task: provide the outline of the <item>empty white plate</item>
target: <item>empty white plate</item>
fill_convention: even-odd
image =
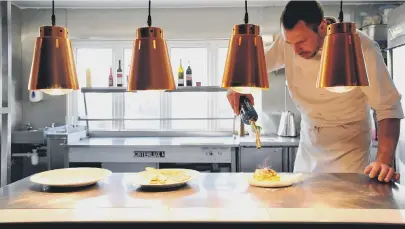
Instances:
[[[109,170],[98,168],[87,168],[68,168],[51,170],[35,174],[30,177],[31,182],[39,184],[48,186],[63,187],[78,187],[90,185],[94,184],[109,177],[113,173]]]

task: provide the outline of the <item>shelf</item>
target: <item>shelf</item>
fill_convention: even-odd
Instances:
[[[128,92],[126,87],[82,87],[81,90],[82,93],[123,93]]]
[[[176,90],[166,90],[166,92],[171,92],[169,93],[178,92],[223,92],[228,90],[226,88],[222,88],[218,86],[194,86],[190,87],[184,86],[185,87],[181,87],[174,89]],[[82,93],[124,93],[129,92],[126,87],[90,87],[92,88],[86,87],[82,87],[81,90]]]
[[[187,86],[189,87],[186,86],[182,87],[178,87],[177,89],[173,90],[166,90],[166,92],[220,92],[227,91],[227,89],[226,88],[222,88],[218,86],[191,86],[193,87]]]
[[[10,113],[10,109],[6,107],[2,107],[4,108],[0,108],[0,114],[6,114]]]
[[[234,117],[208,117],[184,118],[94,118],[82,117],[78,117],[78,121],[160,121],[167,120],[165,121],[182,120],[233,120],[236,118]]]

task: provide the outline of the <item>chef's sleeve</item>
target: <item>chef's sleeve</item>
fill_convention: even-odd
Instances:
[[[365,94],[367,98],[369,105],[376,111],[376,115],[377,121],[390,118],[394,118],[403,119],[404,115],[401,103],[401,96],[395,86],[386,66],[378,44],[373,41],[368,44],[363,46],[364,58],[368,75],[369,81],[369,87],[363,87],[362,90]]]
[[[265,47],[265,56],[267,71],[269,73],[273,71],[278,70],[284,67],[284,50],[285,42],[282,35],[278,35],[277,37],[276,35],[275,41],[266,49]]]

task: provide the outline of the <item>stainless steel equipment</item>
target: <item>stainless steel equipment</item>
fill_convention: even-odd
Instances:
[[[405,14],[403,13],[405,10],[405,5],[401,5],[391,11],[388,17],[388,58],[387,63],[395,85],[400,94],[405,95],[405,78],[403,77],[405,73],[405,66],[403,62],[405,57]],[[395,159],[396,170],[401,173],[401,184],[405,183],[405,123],[402,119],[400,127],[400,135],[397,147]],[[402,107],[405,111],[405,102],[402,98]]]
[[[285,146],[274,144],[274,146],[264,146],[260,149],[257,149],[251,146],[241,146],[240,151],[238,155],[238,172],[254,172],[256,168],[269,167],[278,172],[293,172],[294,165],[296,153],[296,147],[289,146]]]
[[[25,130],[12,131],[11,139],[12,147],[11,151],[12,161],[12,175],[11,180],[12,182],[18,180],[36,173],[48,170],[69,167],[68,148],[67,150],[66,143],[75,139],[86,136],[86,132],[84,127],[74,126],[53,126],[40,129],[35,129],[28,125]]]
[[[282,113],[280,120],[280,122],[278,131],[278,135],[281,136],[289,137],[293,137],[297,136],[297,130],[296,130],[294,114],[293,113],[289,111],[286,111]]]
[[[280,136],[289,137],[295,137],[299,134],[298,133],[295,123],[295,118],[293,113],[287,110],[287,80],[285,83],[285,97],[284,95],[285,103],[285,110],[281,115],[278,131],[278,133],[276,133]]]

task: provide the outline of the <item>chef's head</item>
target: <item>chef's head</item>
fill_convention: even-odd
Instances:
[[[292,46],[297,54],[306,59],[312,58],[315,56],[322,46],[324,38],[326,34],[327,23],[324,17],[322,6],[316,1],[289,1],[285,7],[280,18],[282,33],[286,42]]]

